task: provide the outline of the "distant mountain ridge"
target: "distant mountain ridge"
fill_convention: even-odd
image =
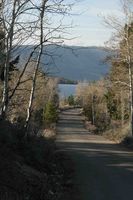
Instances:
[[[103,62],[109,54],[109,52],[105,49],[101,47],[79,47],[75,46],[67,47],[67,46],[59,48],[53,45],[46,48],[44,48],[44,55],[42,56],[41,63],[42,68],[47,74],[47,71],[50,75],[58,77],[62,77],[66,79],[73,80],[87,80],[91,81],[100,79],[104,76],[109,72],[109,66],[107,63]],[[22,46],[21,48],[20,46],[18,53],[21,52],[21,62],[24,62],[30,53],[33,48],[33,46]]]

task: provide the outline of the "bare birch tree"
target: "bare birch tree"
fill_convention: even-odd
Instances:
[[[41,5],[42,3],[41,7],[40,16],[40,47],[37,60],[34,73],[33,78],[33,82],[31,90],[30,98],[28,107],[27,112],[26,125],[25,125],[27,128],[30,119],[32,106],[33,102],[34,95],[35,91],[36,82],[37,74],[40,63],[41,58],[43,50],[43,43],[44,31],[43,33],[44,27],[43,28],[44,24],[44,13],[46,8],[46,4],[48,0],[42,0]]]
[[[107,25],[115,30],[115,33],[112,38],[111,42],[117,51],[118,52],[116,57],[114,58],[117,62],[118,63],[122,64],[128,72],[128,82],[125,82],[118,79],[115,83],[115,84],[119,84],[120,86],[121,87],[126,85],[129,89],[129,93],[130,111],[130,120],[131,134],[133,137],[133,49],[133,32],[132,34],[133,26],[133,17],[132,6],[132,1],[127,0],[123,0],[122,2],[123,12],[122,20],[118,18],[110,16],[105,20],[105,21]]]
[[[66,27],[62,25],[62,21],[59,22],[59,26],[58,24],[56,25],[48,26],[49,24],[49,20],[47,20],[47,13],[54,15],[60,15],[65,16],[63,15],[68,14],[69,9],[71,8],[71,4],[64,4],[65,1],[56,1],[42,0],[41,4],[40,15],[40,34],[39,39],[40,37],[39,46],[40,44],[39,48],[38,55],[34,72],[33,77],[33,82],[30,95],[29,103],[28,107],[27,112],[26,124],[25,127],[28,127],[28,123],[29,123],[32,111],[32,107],[33,103],[35,90],[36,86],[37,73],[40,65],[41,58],[43,53],[43,48],[44,50],[45,46],[53,44],[58,45],[62,43],[63,41],[63,34],[65,31],[67,27]],[[47,24],[47,29],[46,27]],[[44,21],[45,19],[46,21]]]
[[[3,93],[2,97],[1,110],[0,114],[2,118],[5,118],[8,113],[8,108],[12,99],[18,93],[15,91],[19,90],[19,86],[23,83],[23,77],[30,63],[34,60],[34,70],[30,73],[33,73],[32,80],[32,85],[27,111],[26,125],[27,127],[31,116],[35,90],[36,86],[36,82],[37,74],[38,70],[42,64],[41,62],[41,58],[45,53],[48,55],[46,51],[47,46],[56,44],[57,47],[62,44],[67,35],[66,29],[71,27],[71,24],[65,25],[63,24],[63,20],[65,15],[69,15],[70,10],[73,3],[69,3],[65,0],[38,0],[40,1],[32,0],[2,0],[2,3],[0,19],[5,33],[4,38],[5,47],[4,51],[5,55],[4,78],[3,85]],[[20,58],[22,53],[18,51],[20,46],[24,45],[28,48],[31,43],[31,48],[29,53],[18,74],[18,79],[10,89],[9,79],[10,63],[14,58],[20,54]]]
[[[36,9],[31,3],[30,0],[23,1],[15,0],[10,0],[12,1],[6,0],[2,0],[1,9],[0,22],[1,20],[2,27],[4,31],[4,41],[5,45],[4,52],[5,56],[4,71],[3,92],[2,102],[1,109],[1,117],[4,118],[8,107],[9,101],[9,71],[11,60],[12,60],[14,56],[13,54],[16,48],[20,45],[24,43],[26,39],[28,39],[32,34],[31,30],[30,32],[29,30],[33,29],[33,24],[35,24],[35,21],[30,22],[29,20],[25,21],[24,17],[28,11]],[[32,15],[31,11],[30,14]]]

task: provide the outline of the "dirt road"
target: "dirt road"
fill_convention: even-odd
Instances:
[[[133,199],[133,153],[107,140],[100,136],[92,135],[85,129],[82,120],[82,118],[79,113],[79,108],[74,110],[68,110],[63,112],[60,116],[60,120],[58,126],[58,131],[57,144],[61,149],[61,151],[66,151],[71,158],[74,164],[75,174],[74,182],[77,186],[79,190],[81,195],[79,200],[128,200]]]

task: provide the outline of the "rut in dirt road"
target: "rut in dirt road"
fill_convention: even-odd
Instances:
[[[80,192],[80,200],[128,200],[133,199],[133,153],[125,149],[120,147],[109,141],[100,136],[92,135],[85,130],[82,119],[82,115],[81,117],[79,108],[62,112],[59,122],[58,127],[58,131],[57,144],[61,150],[66,152],[72,160],[74,164],[75,170],[75,174],[74,183],[78,188]]]

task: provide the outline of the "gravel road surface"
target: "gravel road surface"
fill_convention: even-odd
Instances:
[[[114,143],[107,140],[101,136],[94,135],[88,132],[84,127],[82,117],[80,114],[80,109],[70,109],[72,110],[63,111],[60,115],[60,119],[58,125],[58,129],[57,144],[61,151],[65,151],[70,157],[74,165],[75,174],[74,177],[74,183],[81,194],[76,197],[77,194],[75,193],[76,200],[133,200],[133,153],[119,146]]]

